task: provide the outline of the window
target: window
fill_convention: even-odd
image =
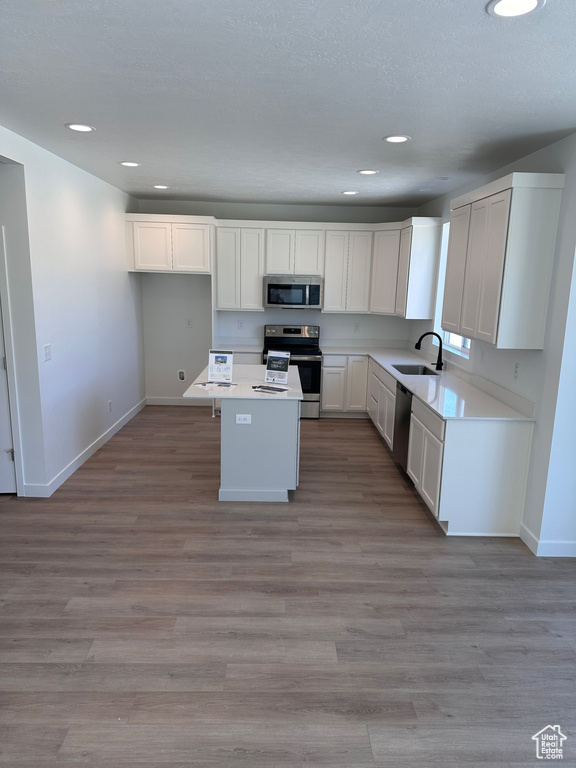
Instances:
[[[470,350],[470,339],[447,331],[443,331],[443,343],[446,348],[468,357]]]

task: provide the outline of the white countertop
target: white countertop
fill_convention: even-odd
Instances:
[[[446,371],[439,371],[437,375],[410,375],[402,374],[393,368],[393,364],[405,363],[425,365],[430,368],[435,369],[427,360],[406,350],[394,349],[366,351],[369,356],[409,390],[416,397],[444,419],[490,419],[532,421],[532,419],[472,385],[454,374]]]
[[[252,387],[256,385],[264,384],[266,366],[262,365],[233,365],[233,383],[237,385],[229,388],[214,384],[206,388],[195,386],[201,382],[206,382],[208,378],[208,365],[184,393],[183,397],[212,399],[217,398],[257,399],[280,400],[284,399],[293,400],[303,400],[303,395],[297,366],[291,365],[288,370],[288,382],[289,390],[276,394],[255,392]]]

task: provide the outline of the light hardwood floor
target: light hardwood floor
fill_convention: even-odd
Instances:
[[[302,421],[301,483],[290,504],[219,503],[219,423],[206,408],[147,407],[47,500],[0,497],[1,596],[0,621],[0,764],[18,768],[233,768],[363,768],[449,766],[536,766],[534,734],[548,724],[559,724],[567,738],[563,765],[576,765],[576,560],[536,559],[518,539],[446,538],[433,524],[406,477],[400,474],[369,421]]]

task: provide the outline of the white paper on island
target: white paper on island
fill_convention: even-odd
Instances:
[[[233,368],[233,352],[231,351],[210,349],[209,352],[209,359],[208,382],[232,382]]]
[[[289,363],[290,359],[290,352],[274,351],[269,350],[267,354],[267,363],[265,375],[265,383],[287,384]]]

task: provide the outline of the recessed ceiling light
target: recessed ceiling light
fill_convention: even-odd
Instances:
[[[66,127],[73,131],[82,132],[90,132],[95,130],[94,127],[84,124],[71,123],[66,125]]]
[[[378,171],[376,170],[359,170],[358,173],[362,175],[374,175],[378,173]]]
[[[392,136],[388,136],[384,137],[384,140],[390,143],[404,143],[409,141],[411,137],[404,135],[390,135]]]
[[[130,161],[122,161],[119,163],[123,166],[128,167],[139,167],[141,163]]]
[[[357,191],[345,191],[341,193],[344,195],[354,195],[358,194]]]
[[[487,12],[491,15],[498,17],[513,17],[525,15],[544,6],[547,0],[491,0],[486,7]]]
[[[155,190],[156,189],[159,189],[164,190],[169,188],[168,186],[164,185],[154,185]]]

